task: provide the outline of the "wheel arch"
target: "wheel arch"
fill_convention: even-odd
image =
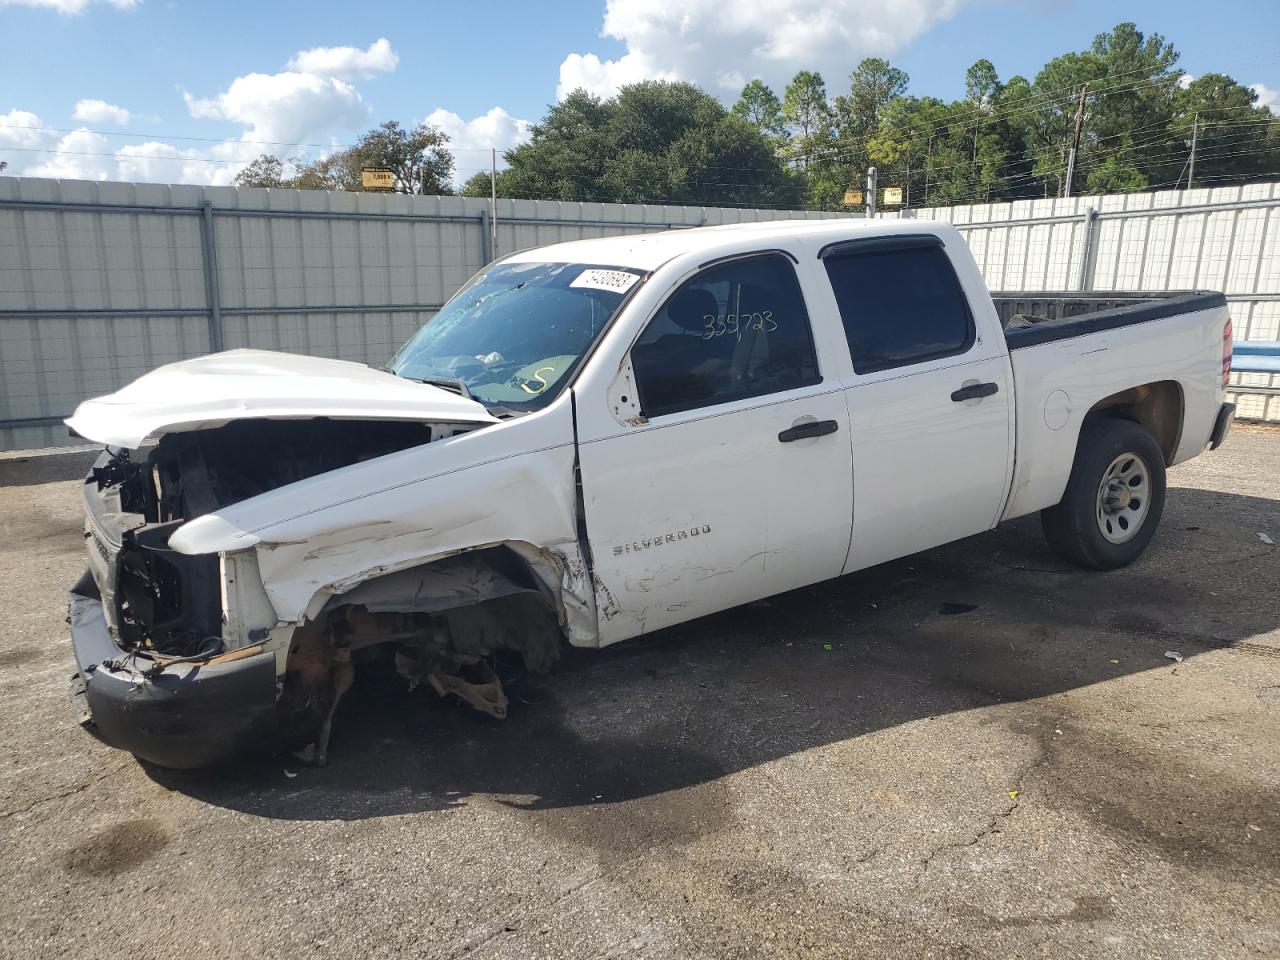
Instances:
[[[1131,420],[1141,425],[1151,433],[1164,457],[1166,467],[1172,464],[1181,439],[1185,410],[1185,399],[1182,386],[1175,380],[1161,380],[1134,386],[1107,396],[1094,403],[1086,413],[1084,423],[1093,418],[1106,417]],[[1077,438],[1077,447],[1084,433],[1083,428]]]

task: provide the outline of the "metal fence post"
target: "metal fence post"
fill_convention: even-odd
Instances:
[[[1098,213],[1095,208],[1091,207],[1086,210],[1083,219],[1084,236],[1082,246],[1082,256],[1080,268],[1078,288],[1082,291],[1092,290],[1094,268],[1093,259],[1095,246],[1093,237],[1097,222]]]
[[[203,267],[206,289],[206,301],[208,312],[208,329],[210,352],[220,352],[223,348],[223,328],[220,297],[213,208],[211,201],[203,201],[201,211],[201,243]]]
[[[482,266],[487,266],[493,259],[491,225],[489,210],[485,209],[480,212],[479,219],[481,234]]]

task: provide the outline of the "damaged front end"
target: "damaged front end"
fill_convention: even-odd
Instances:
[[[173,533],[192,520],[302,481],[465,432],[470,425],[316,419],[305,421],[245,420],[203,430],[164,435],[151,448],[107,448],[84,481],[88,572],[70,592],[70,621],[78,671],[72,683],[83,724],[103,740],[166,767],[196,767],[286,744],[303,748],[303,758],[324,764],[335,711],[359,667],[379,661],[394,668],[411,687],[424,685],[497,718],[505,716],[506,700],[490,661],[501,650],[520,653],[529,669],[544,670],[557,656],[563,635],[556,597],[516,552],[502,545],[470,550],[420,566],[398,569],[332,591],[325,602],[306,616],[279,617],[262,584],[256,550],[183,553],[169,546]]]
[[[301,746],[300,758],[318,765],[326,764],[334,715],[358,668],[393,668],[411,690],[426,685],[442,697],[453,698],[494,719],[506,718],[508,701],[493,665],[494,656],[504,652],[520,655],[527,671],[545,673],[559,655],[563,636],[550,597],[514,554],[502,547],[466,553],[372,579],[343,594],[333,596],[318,616],[292,632],[281,689],[280,708],[283,742]]]

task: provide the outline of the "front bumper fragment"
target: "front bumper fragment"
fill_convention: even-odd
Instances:
[[[86,572],[69,593],[69,620],[78,673],[72,678],[72,696],[83,726],[106,743],[164,767],[192,768],[210,765],[236,756],[270,750],[276,743],[276,675],[274,654],[267,652],[221,662],[175,664],[149,675],[144,673],[149,661],[131,658],[116,645],[106,624],[101,598],[91,575]]]

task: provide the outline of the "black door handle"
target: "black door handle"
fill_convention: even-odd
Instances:
[[[963,387],[951,393],[951,400],[957,402],[986,397],[998,393],[998,385],[992,382],[972,384]]]
[[[791,442],[802,439],[818,437],[836,432],[839,424],[834,420],[827,420],[803,423],[784,430],[777,435],[780,442]]]

